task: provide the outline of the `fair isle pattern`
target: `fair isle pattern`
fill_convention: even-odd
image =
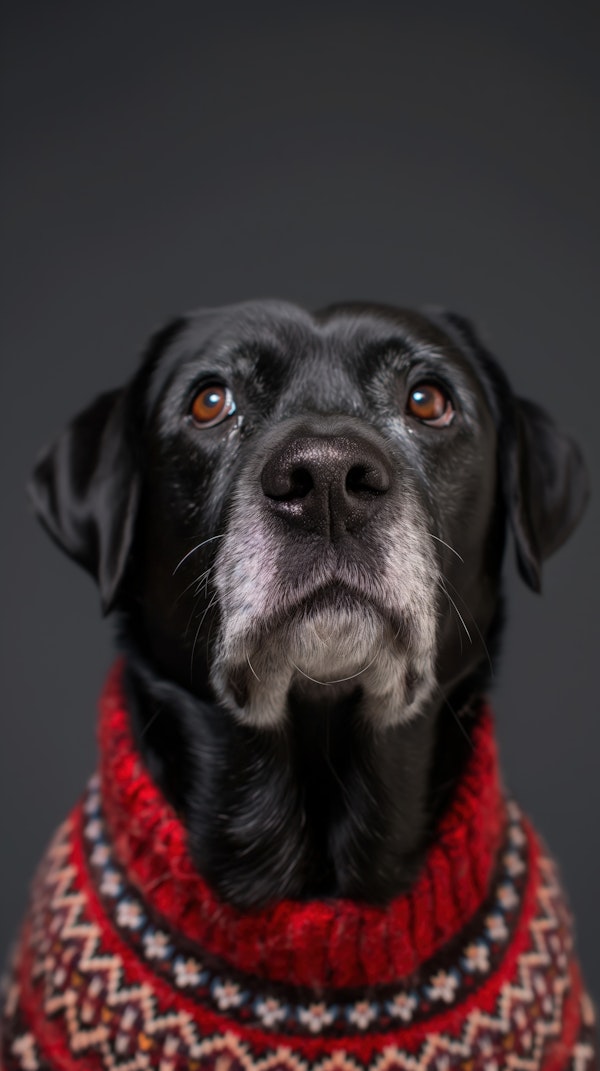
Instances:
[[[316,1066],[301,1059],[290,1060],[287,1050],[269,1054],[266,1058],[252,1061],[248,1059],[247,1049],[232,1035],[213,1040],[197,1047],[198,1058],[191,1058],[185,1066],[191,1071],[363,1071],[358,1065],[342,1051],[336,1051]],[[433,1066],[439,1071],[451,1071],[459,1067],[479,1067],[474,1061],[457,1063],[450,1052],[440,1054],[433,1065],[423,1063],[421,1058],[405,1059],[394,1050],[388,1048],[371,1064],[371,1071],[419,1071],[423,1068]],[[2,1065],[2,1071],[56,1071],[54,1067],[44,1061],[32,1033],[25,1030],[17,1035],[12,1049],[14,1060],[9,1057],[10,1064]],[[581,1015],[583,1024],[580,1036],[571,1054],[561,1066],[566,1071],[596,1071],[593,1031],[594,1027],[593,1019],[586,1023],[585,1016],[588,1010],[582,1000]],[[156,1066],[162,1071],[175,1071],[176,1064],[173,1060],[177,1045],[176,1038],[168,1038],[164,1046],[160,1065],[148,1064],[146,1055],[140,1052],[134,1060],[111,1064],[115,1071],[151,1071]],[[529,1071],[532,1065],[506,1053],[502,1063],[492,1054],[482,1066],[487,1071]]]
[[[447,982],[460,967],[448,968],[438,987],[447,994],[448,1014],[432,1014],[421,1028],[399,1025],[393,1035],[370,1033],[367,1046],[349,1036],[334,1039],[281,1036],[265,1034],[263,1020],[255,1030],[238,1024],[236,1000],[222,992],[220,1014],[205,1010],[183,996],[175,1002],[170,988],[115,935],[98,921],[93,891],[86,882],[78,833],[82,818],[87,827],[93,819],[78,812],[58,832],[37,878],[21,963],[7,997],[5,1067],[29,1071],[78,1066],[84,1071],[151,1071],[330,1071],[496,1071],[539,1071],[552,1053],[560,1058],[566,1012],[576,1016],[573,1041],[556,1067],[591,1071],[595,1054],[591,1043],[578,1039],[580,1018],[576,971],[572,960],[569,921],[553,863],[532,849],[526,881],[533,903],[512,968],[499,983],[493,973],[480,984],[481,1000],[469,996],[469,1011],[460,1015],[465,993]],[[39,1008],[60,1038],[51,1060],[29,1025],[32,1007]],[[513,806],[511,817],[512,828],[521,828],[533,848],[535,840]],[[320,996],[310,1006],[316,1019],[332,1013]]]
[[[98,778],[91,780],[84,804],[85,819],[83,833],[88,863],[103,906],[118,933],[153,970],[167,978],[170,985],[216,1011],[234,1011],[240,1021],[280,1033],[300,1033],[339,1036],[367,1031],[376,1019],[378,1031],[417,1021],[450,1008],[462,993],[476,989],[500,961],[511,938],[518,919],[527,870],[527,838],[520,810],[512,803],[508,805],[509,825],[497,879],[473,930],[458,944],[451,969],[446,969],[447,951],[432,960],[409,987],[379,987],[376,999],[357,992],[352,999],[343,1000],[344,993],[324,994],[317,1002],[309,991],[301,1001],[299,988],[271,983],[267,986],[256,979],[197,957],[197,950],[169,928],[165,921],[155,922],[115,861],[101,811]]]

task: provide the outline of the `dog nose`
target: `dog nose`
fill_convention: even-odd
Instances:
[[[313,435],[293,438],[275,449],[264,465],[261,474],[262,489],[272,511],[294,526],[332,538],[338,537],[346,532],[356,533],[369,521],[390,488],[392,472],[384,452],[373,443],[357,435]]]

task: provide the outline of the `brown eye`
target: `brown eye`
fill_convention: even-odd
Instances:
[[[423,382],[412,388],[409,397],[407,407],[409,413],[421,421],[431,426],[438,427],[447,427],[451,422],[454,416],[454,409],[448,396],[441,387],[433,383]]]
[[[202,388],[194,397],[191,408],[191,414],[196,424],[205,428],[219,423],[234,413],[236,407],[230,389],[220,384],[211,384]]]

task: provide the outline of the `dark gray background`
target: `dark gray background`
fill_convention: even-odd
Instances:
[[[4,6],[2,205],[4,213],[1,460],[2,470],[2,660],[0,953],[4,952],[23,908],[28,880],[50,832],[73,803],[94,763],[95,702],[110,656],[110,634],[91,583],[49,543],[28,512],[23,488],[36,450],[95,393],[128,377],[145,336],[169,314],[193,306],[275,294],[312,305],[348,297],[446,304],[479,321],[519,391],[542,402],[579,437],[593,471],[599,457],[598,205],[600,188],[598,6],[578,3],[379,3],[261,4],[20,2]],[[546,569],[544,598],[528,594],[508,568],[513,611],[495,698],[506,780],[535,819],[560,862],[576,915],[582,960],[593,991],[600,996],[599,720],[597,627],[599,516],[596,498],[578,532]]]

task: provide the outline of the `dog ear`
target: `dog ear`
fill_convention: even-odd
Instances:
[[[514,420],[509,442],[504,444],[502,477],[507,508],[515,540],[519,572],[528,585],[537,593],[541,590],[541,563],[565,542],[580,520],[589,498],[589,481],[584,461],[578,446],[571,437],[561,430],[541,407],[527,400],[516,398],[514,402]]]
[[[468,319],[449,310],[427,309],[426,313],[462,350],[466,348],[483,373],[483,384],[498,430],[500,478],[508,519],[513,532],[520,575],[534,591],[541,592],[541,563],[565,542],[580,520],[589,498],[589,480],[583,457],[575,441],[558,427],[549,415],[537,404],[516,397],[503,370],[478,337],[478,333]]]
[[[38,458],[29,487],[30,497],[37,515],[46,529],[59,546],[95,577],[99,586],[104,614],[113,607],[124,574],[127,556],[132,539],[139,494],[139,481],[132,453],[126,441],[124,391],[116,390],[101,395],[69,424],[57,440]]]

